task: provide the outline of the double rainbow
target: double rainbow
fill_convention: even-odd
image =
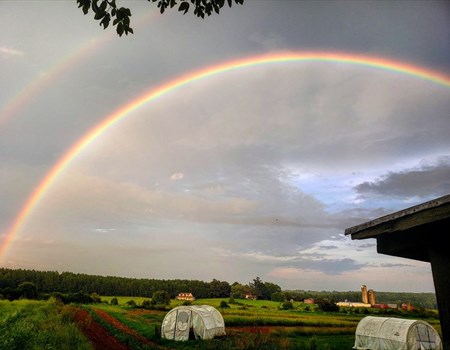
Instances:
[[[110,114],[86,133],[74,144],[70,148],[48,172],[36,187],[27,199],[7,232],[0,248],[0,260],[4,256],[8,247],[24,225],[36,205],[44,196],[54,182],[80,153],[117,122],[123,119],[129,114],[146,104],[155,100],[159,97],[182,86],[204,79],[228,72],[254,66],[285,63],[290,62],[330,62],[364,66],[407,75],[434,83],[450,88],[450,78],[446,74],[403,62],[372,56],[330,52],[281,52],[263,55],[241,58],[211,66],[185,74],[148,91]]]

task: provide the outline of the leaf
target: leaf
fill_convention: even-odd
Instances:
[[[188,12],[190,5],[188,2],[184,2],[180,3],[180,5],[178,9],[178,11],[184,11],[183,15],[184,14],[186,14]]]
[[[117,28],[116,30],[119,36],[123,36],[122,35],[124,31],[124,27],[122,23],[120,23],[122,22],[118,23]]]
[[[90,4],[85,4],[83,7],[83,13],[86,15],[88,13],[90,6]]]
[[[110,16],[108,13],[102,20],[100,23],[101,26],[102,24],[104,29],[105,29],[109,26],[110,20]]]
[[[105,12],[100,11],[96,12],[96,13],[94,17],[95,20],[99,20],[103,18],[107,13]]]
[[[100,6],[100,10],[103,11],[105,11],[107,7],[108,4],[106,0],[103,0]]]

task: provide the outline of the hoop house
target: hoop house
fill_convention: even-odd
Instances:
[[[169,311],[164,318],[161,329],[161,337],[164,338],[179,341],[185,341],[189,339],[189,334],[192,329],[195,339],[210,339],[220,335],[225,335],[225,326],[223,317],[218,310],[211,306],[207,305],[194,305],[190,306],[182,306],[176,307]]]
[[[432,349],[443,350],[441,339],[435,329],[428,323],[424,321],[397,318],[366,316],[358,324],[356,331],[355,344],[353,349],[376,349],[383,350],[387,349],[392,350],[408,350],[412,349],[417,350]]]

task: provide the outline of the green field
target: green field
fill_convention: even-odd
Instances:
[[[88,340],[80,331],[78,327],[73,321],[73,310],[70,306],[66,306],[49,301],[19,300],[11,302],[0,299],[0,349],[4,350],[45,349],[52,349],[67,350],[71,349],[92,350],[92,346]]]
[[[140,307],[147,298],[129,297],[117,297],[119,305],[110,305],[111,297],[104,296],[100,304],[78,305],[91,315],[92,319],[106,329],[108,333],[133,350],[162,348],[169,349],[281,349],[314,349],[333,350],[352,349],[355,338],[355,330],[358,323],[366,314],[362,312],[357,313],[346,310],[330,313],[322,312],[314,306],[301,303],[294,303],[294,310],[282,310],[279,302],[256,300],[240,300],[236,303],[228,304],[229,308],[220,309],[220,303],[229,299],[206,299],[196,300],[193,304],[205,304],[214,306],[223,314],[227,335],[210,340],[203,341],[191,339],[186,342],[177,342],[161,339],[159,333],[162,321],[169,308],[183,304],[179,301],[173,300],[166,310],[150,310]],[[59,303],[38,301],[19,300],[14,302],[0,301],[0,349],[92,349],[90,345],[72,319],[74,306],[65,306]],[[440,332],[439,321],[433,318],[425,320]],[[137,307],[130,306],[129,300],[133,300]]]

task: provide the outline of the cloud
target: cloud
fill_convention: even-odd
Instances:
[[[24,52],[10,47],[0,46],[0,53],[4,55],[2,56],[23,56],[24,54]]]
[[[330,289],[358,289],[362,281],[378,290],[429,290],[432,282],[429,266],[377,254],[375,241],[355,241],[343,236],[344,229],[448,192],[450,142],[448,135],[450,102],[448,88],[416,77],[368,66],[323,62],[284,62],[251,66],[205,77],[167,92],[127,113],[126,117],[109,127],[72,160],[33,209],[8,251],[9,266],[152,278],[193,278],[248,282],[256,276],[288,288]],[[381,2],[358,4],[342,2],[251,1],[204,20],[174,12],[161,15],[156,7],[142,1],[132,6],[135,35],[119,39],[112,28],[105,30],[63,1],[44,12],[38,3],[6,2],[0,16],[2,70],[0,105],[6,105],[18,96],[16,108],[0,130],[0,232],[5,232],[31,193],[63,155],[94,126],[146,92],[199,69],[232,60],[280,50],[362,53],[406,62],[449,73],[447,5],[440,2],[427,3]],[[46,20],[34,22],[37,13]]]
[[[395,196],[407,199],[416,197],[423,198],[436,197],[450,192],[450,156],[445,156],[438,159],[435,164],[427,164],[414,168],[407,169],[397,172],[390,172],[381,176],[373,181],[360,183],[353,188],[361,198],[372,195],[386,196],[389,197]]]
[[[171,175],[170,180],[175,181],[183,179],[184,175],[183,173],[179,172],[177,173],[173,173],[175,174]]]

